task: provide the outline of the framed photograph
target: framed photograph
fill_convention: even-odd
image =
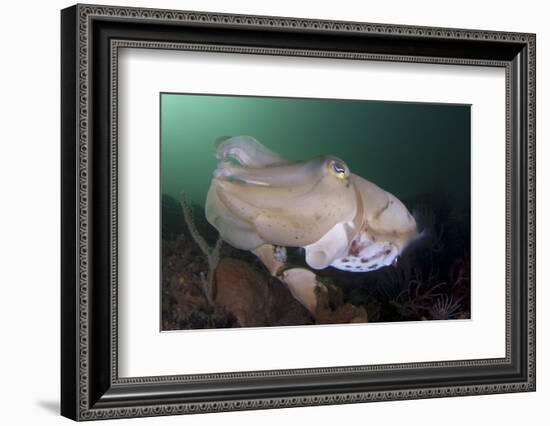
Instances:
[[[62,87],[62,364],[61,414],[74,420],[85,420],[529,391],[535,391],[535,34],[531,34],[87,5],[76,5],[61,11]]]

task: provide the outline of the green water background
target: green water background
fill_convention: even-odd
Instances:
[[[352,172],[373,182],[396,196],[407,204],[422,198],[441,198],[456,209],[469,211],[470,201],[470,105],[335,100],[171,94],[163,93],[161,99],[161,192],[177,199],[183,191],[192,204],[204,206],[207,191],[217,162],[214,156],[215,141],[222,136],[250,135],[272,150],[294,160],[309,159],[322,154],[331,154],[345,160]]]

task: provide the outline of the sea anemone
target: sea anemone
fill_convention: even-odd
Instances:
[[[462,310],[461,299],[456,300],[451,296],[444,295],[438,298],[430,310],[430,314],[432,319],[439,320],[443,320],[452,319],[458,317]]]

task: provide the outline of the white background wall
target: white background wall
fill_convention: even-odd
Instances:
[[[46,2],[12,0],[1,8],[0,117],[0,239],[0,416],[2,424],[69,424],[68,420],[58,416],[59,392],[59,31],[59,9],[72,4],[66,1],[54,0]],[[286,0],[255,1],[237,0],[106,1],[102,4],[111,4],[182,9],[436,26],[533,32],[537,33],[537,94],[538,124],[537,175],[538,331],[538,389],[536,393],[347,405],[148,419],[118,420],[119,424],[164,424],[211,425],[299,424],[304,422],[327,425],[342,423],[429,425],[466,425],[489,422],[494,425],[545,424],[549,423],[550,381],[549,354],[550,317],[546,311],[550,298],[546,284],[550,277],[546,266],[550,256],[548,231],[550,168],[546,167],[550,157],[548,145],[549,127],[545,119],[550,113],[548,86],[550,71],[550,29],[543,1],[472,1],[448,2],[423,0],[374,2],[343,0],[329,2]]]

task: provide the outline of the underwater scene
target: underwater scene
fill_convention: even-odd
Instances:
[[[173,330],[464,319],[470,319],[470,105],[352,100],[160,93],[161,207],[161,331]]]

